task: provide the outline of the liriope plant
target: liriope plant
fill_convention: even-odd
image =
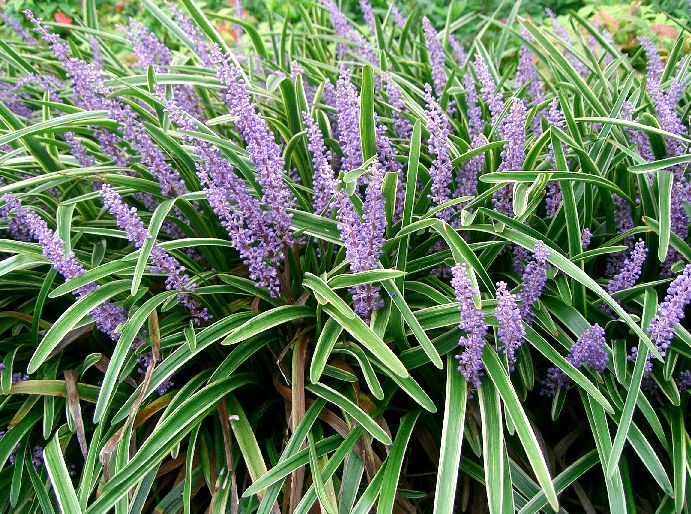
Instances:
[[[416,12],[402,13],[392,4],[382,11],[361,0],[364,26],[347,19],[333,0],[301,6],[298,24],[272,18],[259,29],[244,19],[200,10],[193,0],[163,6],[142,0],[161,31],[151,32],[134,19],[118,32],[99,27],[93,2],[85,2],[83,21],[69,27],[46,23],[27,11],[25,25],[8,18],[16,36],[0,43],[0,231],[0,304],[1,409],[0,500],[7,512],[460,512],[681,512],[687,509],[690,441],[684,418],[690,384],[691,336],[682,323],[691,295],[689,224],[689,60],[682,55],[689,36],[683,31],[665,59],[643,34],[636,54],[621,54],[611,35],[576,14],[545,28],[519,16],[520,1],[506,20],[465,15],[438,28]],[[478,23],[476,40],[460,42],[453,34],[468,23]],[[234,24],[239,38],[229,42],[216,29],[220,23]]]

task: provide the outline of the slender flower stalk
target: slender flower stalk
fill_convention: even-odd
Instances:
[[[522,278],[522,285],[519,293],[521,318],[525,321],[526,324],[531,325],[533,320],[533,316],[532,308],[541,295],[547,280],[547,260],[549,253],[547,246],[539,239],[535,244],[532,253],[532,259],[526,266]]]
[[[486,139],[483,133],[484,125],[482,118],[482,113],[479,103],[476,87],[470,72],[467,72],[464,76],[464,84],[466,95],[466,102],[468,110],[468,129],[470,137],[470,145],[471,149],[478,149],[486,143]],[[485,154],[481,153],[472,157],[462,164],[460,172],[457,178],[457,189],[459,197],[476,194],[478,178],[481,173],[484,166],[485,158]]]
[[[533,62],[529,48],[525,46],[521,46],[519,52],[519,60],[515,79],[516,87],[519,88],[526,86],[526,91],[535,104],[543,101],[544,95],[542,91],[542,84],[539,76]],[[531,39],[526,30],[523,35]]]
[[[203,33],[199,30],[198,26],[189,19],[176,5],[171,2],[166,2],[166,7],[171,13],[174,20],[182,30],[183,32],[192,43],[194,52],[205,67],[213,68],[215,63],[212,57],[212,49],[210,44],[206,40]]]
[[[559,22],[554,12],[550,9],[546,7],[545,11],[551,20],[552,26],[555,34],[562,39],[564,43],[570,47],[573,43],[567,31]],[[588,67],[570,50],[566,47],[565,52],[566,57],[577,72],[583,77],[587,77],[589,73]]]
[[[485,336],[488,330],[483,312],[475,304],[473,297],[479,295],[477,288],[472,284],[465,264],[457,264],[451,269],[452,275],[451,284],[455,292],[461,319],[459,327],[465,333],[459,340],[459,345],[463,349],[461,354],[455,357],[459,362],[458,369],[463,375],[472,389],[477,389],[480,384],[480,379],[484,370],[484,364],[482,360],[482,353],[485,343]]]
[[[395,24],[401,29],[405,27],[406,21],[402,15],[394,2],[389,4],[391,16]]]
[[[166,274],[166,289],[180,292],[177,298],[181,304],[189,310],[195,323],[200,324],[211,319],[206,308],[202,308],[199,304],[190,294],[196,287],[187,273],[185,267],[174,257],[158,244],[154,244],[150,254],[152,265],[152,272]],[[103,184],[100,190],[100,195],[107,210],[115,217],[118,227],[125,232],[129,241],[136,248],[141,250],[150,236],[135,208],[127,206],[121,196],[108,184]]]
[[[506,355],[510,370],[513,370],[516,360],[515,352],[523,343],[525,336],[525,328],[517,302],[517,296],[508,291],[506,282],[497,282],[497,306],[495,310],[495,316],[499,324],[498,333],[498,339],[503,345],[502,349]]]

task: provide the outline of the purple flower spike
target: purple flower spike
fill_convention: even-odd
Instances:
[[[376,30],[375,17],[373,9],[371,3],[367,0],[359,0],[359,4],[365,20],[370,30],[370,34],[376,35]]]
[[[362,209],[363,213],[361,221],[350,198],[342,189],[337,191],[336,197],[338,206],[337,216],[339,229],[346,251],[346,256],[350,262],[350,268],[353,273],[363,272],[377,268],[383,245],[386,225],[382,187],[384,175],[384,170],[378,162],[374,162],[370,167],[365,196]],[[373,311],[379,309],[383,304],[379,294],[379,286],[368,284],[351,289],[355,312],[368,322]]]
[[[599,373],[604,372],[609,362],[609,356],[606,349],[605,331],[597,324],[595,324],[581,335],[576,342],[571,348],[566,358],[574,367],[579,368],[587,364],[595,371]],[[546,379],[543,383],[543,387],[541,394],[548,396],[555,396],[559,388],[567,387],[570,378],[559,368],[553,367],[548,369]]]
[[[7,217],[11,211],[31,236],[40,245],[43,255],[49,259],[55,269],[67,280],[83,275],[86,271],[76,258],[73,252],[65,253],[63,243],[55,233],[49,229],[45,221],[36,214],[25,207],[21,203],[14,195],[6,194],[3,198],[5,205],[0,213],[0,217]],[[116,331],[117,327],[127,321],[127,314],[125,310],[108,301],[95,308],[91,313],[92,318],[100,331],[107,335],[116,343],[121,335]],[[74,295],[80,298],[89,294],[98,289],[98,284],[90,283],[74,290]]]
[[[504,102],[500,93],[497,91],[495,82],[491,75],[487,64],[481,56],[477,54],[473,63],[474,68],[480,85],[480,89],[483,100],[490,112],[492,125],[496,125],[500,115],[504,108]]]
[[[401,98],[401,93],[390,74],[384,72],[382,80],[389,102],[393,108],[392,115],[394,129],[398,137],[405,140],[410,138],[412,133],[412,127],[410,122],[402,113],[406,112],[405,106]]]
[[[648,329],[652,341],[662,356],[665,356],[666,351],[670,344],[674,335],[674,328],[684,317],[686,307],[691,301],[691,264],[688,264],[683,271],[673,280],[668,289],[664,300],[658,307],[657,314],[649,324]]]
[[[655,158],[648,138],[644,132],[627,127],[626,126],[625,130],[631,142],[635,144],[642,158],[649,162],[655,160]],[[627,121],[633,121],[634,106],[630,101],[626,101],[622,104],[621,111],[621,118]]]
[[[179,291],[178,300],[191,312],[193,319],[197,324],[211,319],[206,309],[201,307],[188,293],[192,292],[196,287],[186,273],[185,267],[180,264],[178,260],[157,244],[155,244],[151,252],[150,257],[153,264],[152,271],[166,275],[166,289]],[[150,235],[137,213],[135,208],[127,206],[120,195],[109,184],[105,184],[100,188],[100,193],[106,208],[116,219],[118,227],[125,232],[130,243],[137,249],[141,249]]]
[[[211,68],[214,64],[211,53],[211,46],[206,41],[203,33],[199,30],[198,26],[194,23],[176,6],[171,2],[166,2],[166,7],[171,13],[174,20],[179,26],[192,43],[193,48],[195,53],[204,66]]]
[[[338,138],[343,152],[342,171],[347,172],[357,168],[362,165],[362,146],[359,127],[360,117],[360,98],[351,80],[351,70],[342,64],[336,87],[336,107],[338,115]]]
[[[685,391],[691,388],[691,370],[688,369],[680,373],[679,378],[677,382],[678,389],[681,391]]]
[[[285,163],[280,149],[264,118],[260,115],[258,105],[251,100],[249,88],[241,76],[240,69],[229,61],[219,50],[215,48],[213,56],[217,64],[217,76],[225,86],[224,98],[230,114],[236,118],[235,122],[246,144],[247,152],[255,167],[257,180],[262,190],[262,203],[268,207],[267,217],[278,241],[286,246],[292,244],[291,220],[292,216],[287,210],[293,208],[295,202],[290,190],[284,180],[284,171]]]
[[[430,174],[432,181],[430,198],[437,207],[451,199],[452,165],[449,153],[450,149],[450,125],[446,115],[432,95],[431,86],[427,83],[425,87],[425,94],[427,123],[426,128],[430,134],[428,141],[429,153],[435,156],[430,169]],[[453,209],[447,208],[436,214],[439,218],[448,222],[453,213]]]
[[[8,28],[9,28],[23,39],[25,43],[33,44],[38,42],[21,24],[18,20],[3,11],[1,14],[0,12],[0,17]]]
[[[330,14],[335,33],[342,39],[353,43],[357,49],[357,53],[373,64],[378,65],[378,60],[369,43],[350,23],[345,16],[340,10],[334,0],[322,0],[323,5]],[[336,53],[339,59],[343,57],[347,52],[347,46],[343,43],[338,43]]]
[[[499,324],[498,333],[498,337],[503,346],[503,350],[506,355],[510,369],[513,370],[516,361],[515,352],[523,343],[525,336],[525,329],[519,309],[517,305],[517,297],[507,290],[507,284],[503,281],[497,283],[497,306],[495,312],[495,316]]]
[[[583,229],[581,236],[581,245],[583,250],[587,249],[590,245],[592,236],[592,231],[587,227]]]
[[[541,295],[547,280],[547,259],[550,251],[542,241],[538,240],[535,244],[532,253],[532,259],[526,266],[522,278],[522,285],[519,294],[519,298],[522,302],[520,306],[521,317],[528,325],[532,325],[533,316],[532,307]]]
[[[126,31],[139,66],[145,69],[152,65],[158,71],[164,66],[168,66],[172,60],[172,53],[166,46],[162,44],[154,33],[148,30],[140,23],[134,19],[130,19],[127,27],[121,31]]]
[[[329,161],[330,154],[326,149],[322,133],[318,125],[308,113],[304,113],[304,122],[307,128],[308,136],[308,148],[313,157],[313,166],[314,170],[313,179],[313,184],[314,194],[313,199],[314,211],[318,214],[322,213],[334,196],[336,191],[336,180],[334,175],[334,171]]]
[[[514,171],[522,169],[525,158],[525,153],[524,149],[526,140],[525,127],[527,113],[525,103],[519,99],[514,99],[514,102],[509,111],[507,116],[502,122],[500,128],[501,137],[507,141],[501,153],[502,161],[498,168],[498,171]],[[511,186],[505,186],[494,194],[493,201],[493,205],[496,211],[509,216],[513,216],[512,194],[513,190]]]
[[[468,60],[467,55],[463,47],[453,35],[449,35],[448,40],[453,52],[454,57],[459,66],[465,66]]]
[[[609,282],[607,286],[607,291],[611,294],[631,287],[636,284],[641,274],[642,267],[645,261],[648,251],[642,239],[639,239],[631,253],[624,261],[619,271]]]
[[[395,24],[399,26],[399,28],[404,28],[406,23],[405,19],[400,12],[395,3],[390,3],[391,16]]]
[[[424,17],[422,23],[425,36],[427,50],[428,50],[430,64],[435,93],[438,99],[441,99],[446,86],[447,78],[445,67],[445,58],[443,50],[436,31],[431,24],[428,18]]]
[[[458,370],[462,373],[471,388],[476,389],[480,386],[480,379],[484,370],[484,364],[482,360],[482,353],[485,343],[485,336],[488,330],[483,312],[475,306],[473,296],[480,294],[472,284],[465,264],[456,264],[452,269],[452,279],[451,284],[455,292],[461,318],[459,327],[466,333],[459,339],[459,345],[463,348],[463,352],[455,357],[459,362]]]
[[[579,368],[587,364],[594,370],[601,373],[606,369],[609,361],[609,356],[606,350],[605,330],[597,324],[595,324],[578,338],[577,342],[572,347],[566,359],[575,367]]]
[[[534,65],[532,59],[532,55],[527,46],[521,46],[519,53],[519,60],[515,80],[517,89],[526,85],[526,91],[535,103],[539,103],[543,100],[542,85],[540,78]]]

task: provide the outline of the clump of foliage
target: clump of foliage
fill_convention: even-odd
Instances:
[[[240,38],[232,47],[192,0],[160,7],[145,0],[142,5],[175,42],[169,46],[134,19],[118,37],[98,29],[92,3],[86,3],[84,20],[61,34],[27,10],[32,29],[1,45],[2,85],[0,99],[0,291],[1,410],[0,501],[11,512],[308,512],[318,508],[326,512],[557,512],[679,512],[688,508],[689,438],[685,415],[691,383],[691,335],[682,324],[691,296],[689,229],[689,69],[681,35],[663,61],[654,42],[641,37],[633,57],[620,51],[609,32],[574,14],[570,31],[551,13],[548,32],[513,13],[504,21],[489,17],[465,48],[454,36],[464,18],[437,27],[418,13],[360,3],[366,27],[355,26],[331,0],[301,8],[298,23],[273,19],[269,33],[227,16]],[[129,44],[134,62],[128,67],[110,48]]]

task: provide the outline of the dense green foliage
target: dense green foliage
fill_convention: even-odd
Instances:
[[[198,30],[241,63],[243,77],[287,164],[281,178],[295,200],[290,227],[295,237],[278,268],[281,290],[275,297],[256,285],[211,205],[194,166],[204,166],[192,146],[202,139],[228,160],[256,199],[264,193],[251,153],[226,104],[224,84],[169,12],[146,0],[147,16],[174,53],[171,65],[140,68],[131,62],[127,38],[99,28],[87,1],[85,23],[57,27],[75,56],[89,61],[95,53],[87,35],[94,35],[102,52],[108,94],[129,107],[190,192],[167,196],[136,145],[119,140],[131,162],[118,166],[98,136],[123,132],[107,109],[82,109],[62,65],[47,45],[13,38],[0,44],[1,80],[13,86],[32,73],[61,80],[54,92],[31,81],[21,86],[19,100],[0,99],[0,209],[11,192],[50,227],[88,273],[64,282],[34,239],[19,240],[13,212],[0,219],[0,428],[0,503],[4,512],[318,512],[556,512],[688,512],[691,439],[687,430],[689,394],[680,383],[691,364],[691,334],[680,324],[663,360],[647,331],[674,278],[691,260],[691,246],[672,231],[672,167],[688,174],[689,61],[684,58],[690,36],[684,26],[664,50],[663,86],[682,84],[675,113],[686,125],[684,134],[665,131],[647,87],[645,54],[635,41],[613,43],[581,15],[568,16],[570,42],[517,15],[521,2],[503,20],[491,15],[478,22],[473,12],[437,19],[448,80],[439,99],[451,123],[449,144],[454,180],[473,157],[485,155],[476,192],[438,207],[430,199],[434,161],[425,88],[434,76],[419,12],[410,10],[405,27],[395,25],[387,9],[377,9],[375,33],[361,29],[378,62],[368,63],[355,41],[338,38],[326,8],[306,2],[287,26],[277,13],[256,28],[248,23],[239,42],[220,36],[216,26],[238,22],[223,13],[205,16],[192,0],[179,2]],[[364,160],[376,160],[377,127],[383,127],[404,170],[383,178],[386,219],[385,241],[375,270],[352,274],[336,212],[313,212],[314,168],[304,113],[315,120],[333,157],[347,153],[334,131],[335,109],[328,96],[343,62],[351,69],[360,108],[357,124]],[[519,292],[523,278],[513,265],[517,249],[533,250],[540,240],[549,248],[547,281],[512,371],[497,339],[497,281]],[[525,137],[519,169],[498,170],[507,142],[483,102],[484,143],[475,147],[469,122],[466,72],[476,82],[471,60],[483,58],[506,106],[500,118],[509,117],[514,98],[527,103],[527,121],[513,129]],[[455,264],[466,264],[488,325],[481,387],[473,391],[456,367],[461,317],[448,269]],[[214,318],[196,325],[149,259],[154,241],[182,264],[196,286],[192,295]],[[624,255],[632,235],[650,249],[636,284],[610,294],[605,269],[611,258]],[[150,234],[145,245],[133,246],[98,194],[101,184],[111,184],[142,219]],[[595,323],[605,328],[608,365],[602,373],[568,360],[573,344]],[[180,85],[190,85],[201,99],[204,122],[191,132],[180,125],[165,105]],[[96,329],[90,313],[108,300],[129,312],[116,344]],[[367,323],[353,311],[351,287],[380,285],[384,304]],[[520,46],[528,48],[545,89],[538,101],[515,78]],[[367,162],[355,169],[336,169],[339,190],[348,189],[355,214],[363,208],[356,184],[369,168]],[[464,37],[469,63],[456,61],[445,37],[471,25],[475,38]],[[549,369],[565,372],[568,384],[552,396],[541,394]],[[513,217],[497,212],[492,196],[510,190]],[[402,95],[402,112],[382,89],[386,71]],[[614,202],[630,208],[632,225],[620,231]],[[66,134],[76,135],[94,163],[84,166]],[[560,127],[543,116],[554,100],[565,117]],[[557,184],[564,198],[549,216],[544,205]],[[403,135],[393,127],[402,115],[414,129]],[[636,122],[621,112],[625,99],[633,104]],[[647,161],[636,141],[652,145],[652,161]],[[93,281],[100,287],[80,296],[77,289]],[[669,158],[670,140],[682,146],[681,154]],[[139,334],[145,342],[135,350],[129,346]],[[340,59],[335,56],[343,43],[351,49]],[[589,245],[583,245],[584,228],[593,234]],[[443,209],[453,209],[452,219],[442,220]],[[650,349],[652,373],[643,369]],[[639,347],[638,358],[628,359],[632,347]],[[17,102],[33,114],[18,114]]]

